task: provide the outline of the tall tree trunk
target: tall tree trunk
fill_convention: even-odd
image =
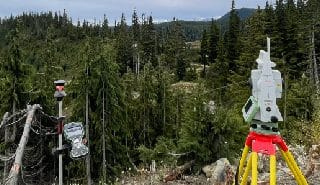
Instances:
[[[40,108],[40,105],[36,104],[29,109],[29,110],[27,114],[26,122],[24,128],[24,130],[19,143],[18,147],[16,151],[15,161],[11,169],[8,177],[8,181],[5,182],[6,185],[17,185],[18,183],[18,176],[20,172],[25,147],[28,141],[30,130],[33,119],[34,114],[36,110]]]
[[[288,84],[287,80],[288,80],[287,76],[287,72],[285,70],[284,77],[284,113],[283,120],[285,130],[286,128],[287,112],[287,90]]]
[[[315,50],[315,40],[314,27],[313,25],[312,36],[311,40],[312,44],[312,53],[313,69],[314,77],[316,89],[317,96],[320,92],[319,85],[319,80],[318,71],[317,62]]]
[[[163,84],[163,135],[166,129],[166,97],[165,86],[165,82],[162,82]],[[162,81],[163,81],[163,77],[162,76]]]
[[[145,88],[147,87],[144,87],[143,90],[143,136],[144,146],[146,146],[146,94],[145,90],[146,92]],[[143,72],[143,79],[145,82],[145,67],[144,65]]]
[[[103,148],[103,183],[106,183],[106,149],[105,132],[105,86],[103,81],[103,98],[102,105],[103,103],[102,118],[103,129],[102,133],[103,132],[102,136]]]
[[[88,147],[88,155],[86,157],[86,165],[87,181],[88,185],[91,185],[91,175],[90,158],[90,147],[89,130],[90,132],[89,125],[89,120],[88,115],[89,109],[88,104],[89,102],[88,97],[89,99],[88,94],[88,88],[86,91],[86,111],[85,115],[86,125],[86,136]],[[87,79],[88,77],[88,66],[86,69],[87,75]]]

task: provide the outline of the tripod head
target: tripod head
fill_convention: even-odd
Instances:
[[[251,70],[252,96],[248,100],[242,110],[245,121],[250,123],[254,120],[266,123],[276,123],[279,121],[283,121],[283,119],[276,103],[276,98],[281,98],[282,88],[282,80],[280,71],[271,69],[277,65],[270,60],[270,40],[271,39],[267,38],[268,48],[268,52],[261,50],[258,58],[256,61],[258,64],[258,69]]]

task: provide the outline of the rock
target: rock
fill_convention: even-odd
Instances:
[[[301,169],[302,170],[304,170],[308,160],[306,159],[308,159],[305,147],[300,145],[296,145],[294,146],[290,145],[289,148],[289,150],[292,154],[293,155],[295,160],[297,164]]]
[[[259,153],[258,156],[258,172],[261,173],[268,173],[270,169],[270,167],[269,156],[264,154]]]
[[[202,169],[202,170],[205,174],[209,181],[209,177],[210,179],[215,168],[215,163],[212,163],[214,164],[204,166]]]
[[[319,174],[320,170],[320,145],[312,145],[312,146],[309,151],[309,157],[307,165],[307,169],[306,176],[308,177],[315,174]]]
[[[222,158],[213,163],[202,168],[202,170],[205,174],[207,178],[211,178],[210,179],[209,181],[214,184],[227,184],[232,183],[234,173],[231,166],[229,161],[225,158]]]

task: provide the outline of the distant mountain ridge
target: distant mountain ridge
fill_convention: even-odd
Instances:
[[[249,8],[243,8],[239,9],[236,9],[236,13],[237,11],[239,18],[240,16],[240,20],[245,20],[251,16],[256,10],[257,9]],[[218,19],[217,20],[218,22],[223,23],[228,22],[230,16],[230,12],[228,12],[228,13],[224,15]]]
[[[187,41],[191,41],[200,40],[202,35],[203,30],[209,30],[212,18],[207,18],[207,19],[200,21],[190,21],[180,20],[180,23],[185,34]],[[236,9],[241,21],[243,21],[250,17],[256,10],[257,9],[249,8],[243,8],[239,9]],[[229,20],[230,12],[229,12],[224,15],[218,19],[215,20],[220,26],[222,30],[228,29],[227,28],[228,22]],[[166,30],[166,28],[170,26],[171,22],[163,22],[161,23],[155,24],[155,26],[158,31],[162,30]]]

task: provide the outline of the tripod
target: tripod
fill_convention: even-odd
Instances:
[[[251,181],[251,185],[257,185],[258,181],[258,152],[269,156],[270,160],[270,185],[276,185],[276,146],[278,146],[283,157],[294,176],[295,179],[298,185],[308,185],[306,180],[296,163],[293,156],[289,150],[282,137],[278,134],[269,134],[259,133],[251,130],[249,134],[246,139],[245,145],[239,165],[237,173],[235,179],[235,185],[239,185],[240,177],[243,174],[241,184],[240,185],[247,185],[247,182],[250,170],[252,174]],[[243,173],[244,167],[250,147],[252,151],[248,160],[244,173]]]

